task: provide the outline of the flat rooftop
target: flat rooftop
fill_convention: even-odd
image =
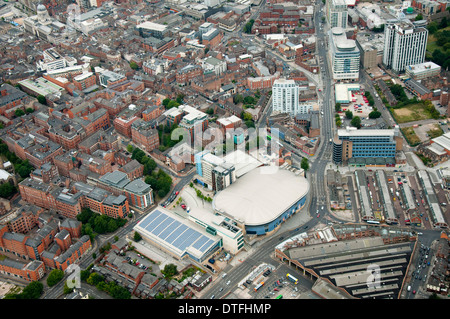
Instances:
[[[213,208],[220,213],[227,215],[234,219],[242,222],[246,225],[262,225],[273,221],[295,204],[309,192],[309,183],[303,176],[298,176],[291,171],[276,167],[267,166],[263,166],[252,170],[237,180],[225,189],[219,192],[213,199]]]

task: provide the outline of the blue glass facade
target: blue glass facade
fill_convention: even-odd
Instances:
[[[352,157],[356,158],[379,157],[395,157],[396,147],[396,141],[390,136],[353,136],[349,137],[340,137],[341,140],[348,140],[352,142]]]
[[[305,204],[306,199],[307,195],[304,196],[304,197],[300,199],[297,203],[292,206],[282,214],[276,219],[271,222],[267,224],[252,226],[245,225],[246,233],[249,234],[263,235],[274,230],[275,229],[287,219],[291,216],[299,209]]]

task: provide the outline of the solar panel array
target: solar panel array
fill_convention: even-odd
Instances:
[[[188,247],[192,247],[204,253],[216,242],[192,228],[183,224],[179,221],[158,210],[149,213],[149,215],[137,225],[138,226],[170,245],[181,251],[185,251]]]

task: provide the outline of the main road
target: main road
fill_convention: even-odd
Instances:
[[[310,213],[314,217],[304,224],[299,226],[293,230],[289,230],[262,243],[241,263],[233,267],[229,266],[223,270],[228,273],[225,278],[221,278],[217,280],[216,284],[211,287],[203,297],[207,299],[213,296],[216,298],[222,298],[235,289],[238,283],[257,266],[262,263],[273,263],[273,259],[270,256],[276,245],[280,243],[281,238],[297,234],[315,226],[329,215],[327,204],[325,177],[326,168],[331,160],[332,146],[328,141],[334,136],[333,127],[334,129],[333,114],[334,106],[332,102],[332,81],[329,70],[327,60],[326,44],[320,40],[318,47],[317,52],[323,62],[323,68],[322,72],[323,80],[323,86],[322,91],[318,93],[323,101],[321,112],[323,111],[321,131],[321,143],[315,156],[315,160],[310,166],[307,176],[312,187],[308,196],[309,198],[306,205]],[[320,19],[319,19],[321,3],[316,5],[315,21],[317,37],[319,39],[323,39],[325,35],[320,26]]]

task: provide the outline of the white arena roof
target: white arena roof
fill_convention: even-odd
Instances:
[[[261,166],[247,173],[225,189],[220,192],[214,197],[213,204],[213,208],[217,211],[223,214],[243,223],[248,226],[256,226],[272,222],[301,199],[308,194],[309,188],[309,182],[302,176],[296,176],[296,174],[288,170],[279,168],[274,172],[274,167],[268,166]]]

